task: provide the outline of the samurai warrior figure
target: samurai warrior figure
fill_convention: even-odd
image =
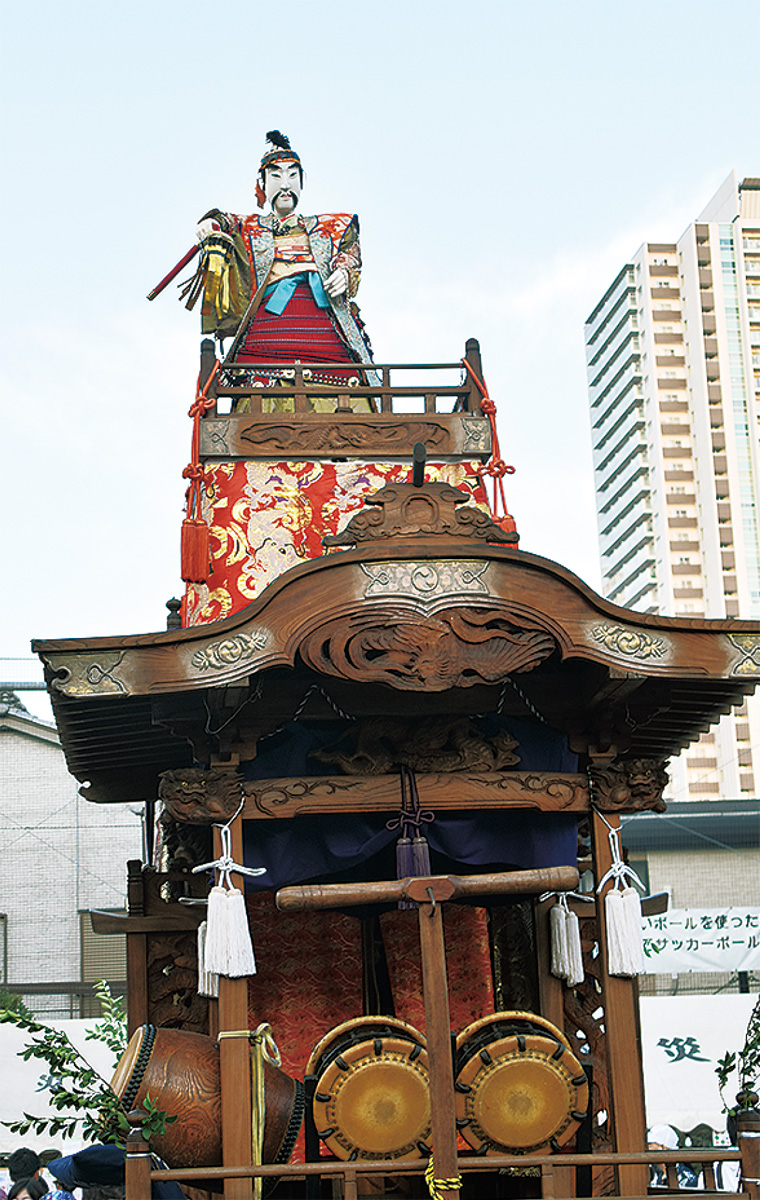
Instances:
[[[361,266],[358,217],[341,212],[307,217],[296,212],[303,184],[303,169],[299,155],[292,149],[289,139],[276,130],[267,134],[267,149],[262,158],[257,176],[256,195],[259,208],[271,206],[266,214],[239,215],[212,209],[199,222],[198,236],[202,246],[201,266],[186,290],[188,307],[193,307],[202,292],[202,331],[222,338],[231,333],[236,337],[225,361],[236,365],[287,362],[346,364],[371,361],[371,349],[354,299],[359,285]],[[313,381],[325,385],[358,376],[355,368],[337,366],[312,373]],[[270,388],[281,373],[272,368],[248,373],[244,383]],[[335,411],[333,401],[325,411]]]

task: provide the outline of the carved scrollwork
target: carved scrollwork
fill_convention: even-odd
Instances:
[[[640,758],[610,763],[606,766],[593,766],[588,769],[593,787],[592,796],[593,802],[600,810],[609,812],[649,810],[664,812],[667,807],[661,796],[669,779],[662,760]]]
[[[252,423],[240,432],[240,440],[250,445],[270,448],[289,453],[317,453],[371,450],[375,453],[384,450],[401,450],[408,454],[410,445],[419,440],[429,448],[444,454],[452,452],[450,434],[444,423],[428,420],[411,423],[403,421],[394,422],[368,419],[341,419],[331,422],[292,424]]]
[[[530,671],[551,654],[556,646],[554,638],[542,629],[519,627],[504,618],[498,611],[457,608],[430,618],[399,617],[383,620],[371,611],[331,622],[306,637],[300,647],[301,655],[308,665],[321,673],[362,681],[381,681],[403,690],[438,690],[497,682],[512,674]]]
[[[624,627],[601,624],[593,627],[591,632],[596,641],[600,642],[609,650],[629,657],[646,658],[653,658],[660,657],[665,653],[667,646],[665,641],[638,630],[625,629]]]
[[[444,536],[452,538],[497,543],[515,543],[518,539],[517,534],[506,532],[492,520],[486,511],[466,502],[470,499],[464,492],[445,483],[430,483],[420,487],[409,484],[394,484],[386,486],[365,499],[365,507],[353,516],[341,532],[322,539],[325,546],[347,546],[370,541],[386,541],[390,539]]]
[[[192,665],[199,670],[218,670],[234,666],[251,658],[266,646],[267,634],[261,630],[248,634],[244,633],[236,634],[209,644],[196,652],[192,658]]]
[[[229,820],[239,806],[241,798],[241,779],[235,772],[212,769],[184,768],[164,771],[160,776],[159,797],[164,803],[166,810],[175,821],[199,825]]]

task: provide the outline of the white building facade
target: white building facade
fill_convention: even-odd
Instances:
[[[0,836],[4,853],[0,903],[0,985],[34,985],[39,991],[23,992],[24,1002],[35,1014],[75,1018],[98,1011],[77,986],[103,978],[120,983],[126,979],[125,939],[92,934],[89,909],[124,910],[126,903],[126,861],[142,857],[142,816],[125,805],[106,806],[90,803],[79,794],[79,784],[68,772],[56,728],[30,714],[13,692],[0,692]]]
[[[760,177],[739,181],[733,173],[677,242],[644,244],[616,277],[587,320],[585,334],[599,539],[604,595],[619,605],[640,610],[691,616],[760,618]],[[752,796],[760,782],[760,701],[753,697],[672,764],[671,796],[680,800]]]

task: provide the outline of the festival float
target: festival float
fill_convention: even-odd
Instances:
[[[149,861],[127,863],[128,911],[91,914],[96,932],[127,934],[129,1043],[112,1083],[132,1121],[126,1160],[127,1200],[144,1200],[153,1178],[228,1197],[405,1196],[459,1197],[647,1195],[649,1176],[638,1017],[641,903],[619,839],[621,814],[663,808],[666,762],[754,689],[760,675],[760,622],[665,617],[618,609],[561,566],[522,549],[504,495],[505,464],[476,339],[448,364],[375,362],[356,299],[361,267],[359,221],[352,214],[300,215],[301,157],[273,130],[257,176],[257,215],[209,210],[199,225],[199,243],[151,295],[192,264],[181,297],[200,309],[203,335],[181,539],[183,597],[170,602],[166,631],[118,637],[37,641],[67,762],[93,804],[145,803]],[[140,1121],[145,1096],[176,1119],[147,1149]],[[746,1195],[756,1195],[755,1146],[743,1138]],[[702,1154],[707,1191],[713,1190],[712,1161],[741,1155],[731,1149]],[[661,1153],[674,1191],[677,1154]]]

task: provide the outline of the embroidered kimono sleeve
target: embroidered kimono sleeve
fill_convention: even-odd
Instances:
[[[361,272],[361,259],[359,237],[359,224],[358,217],[354,215],[344,232],[339,243],[337,251],[331,263],[331,269],[345,268],[348,274],[348,298],[352,298],[357,294]]]

